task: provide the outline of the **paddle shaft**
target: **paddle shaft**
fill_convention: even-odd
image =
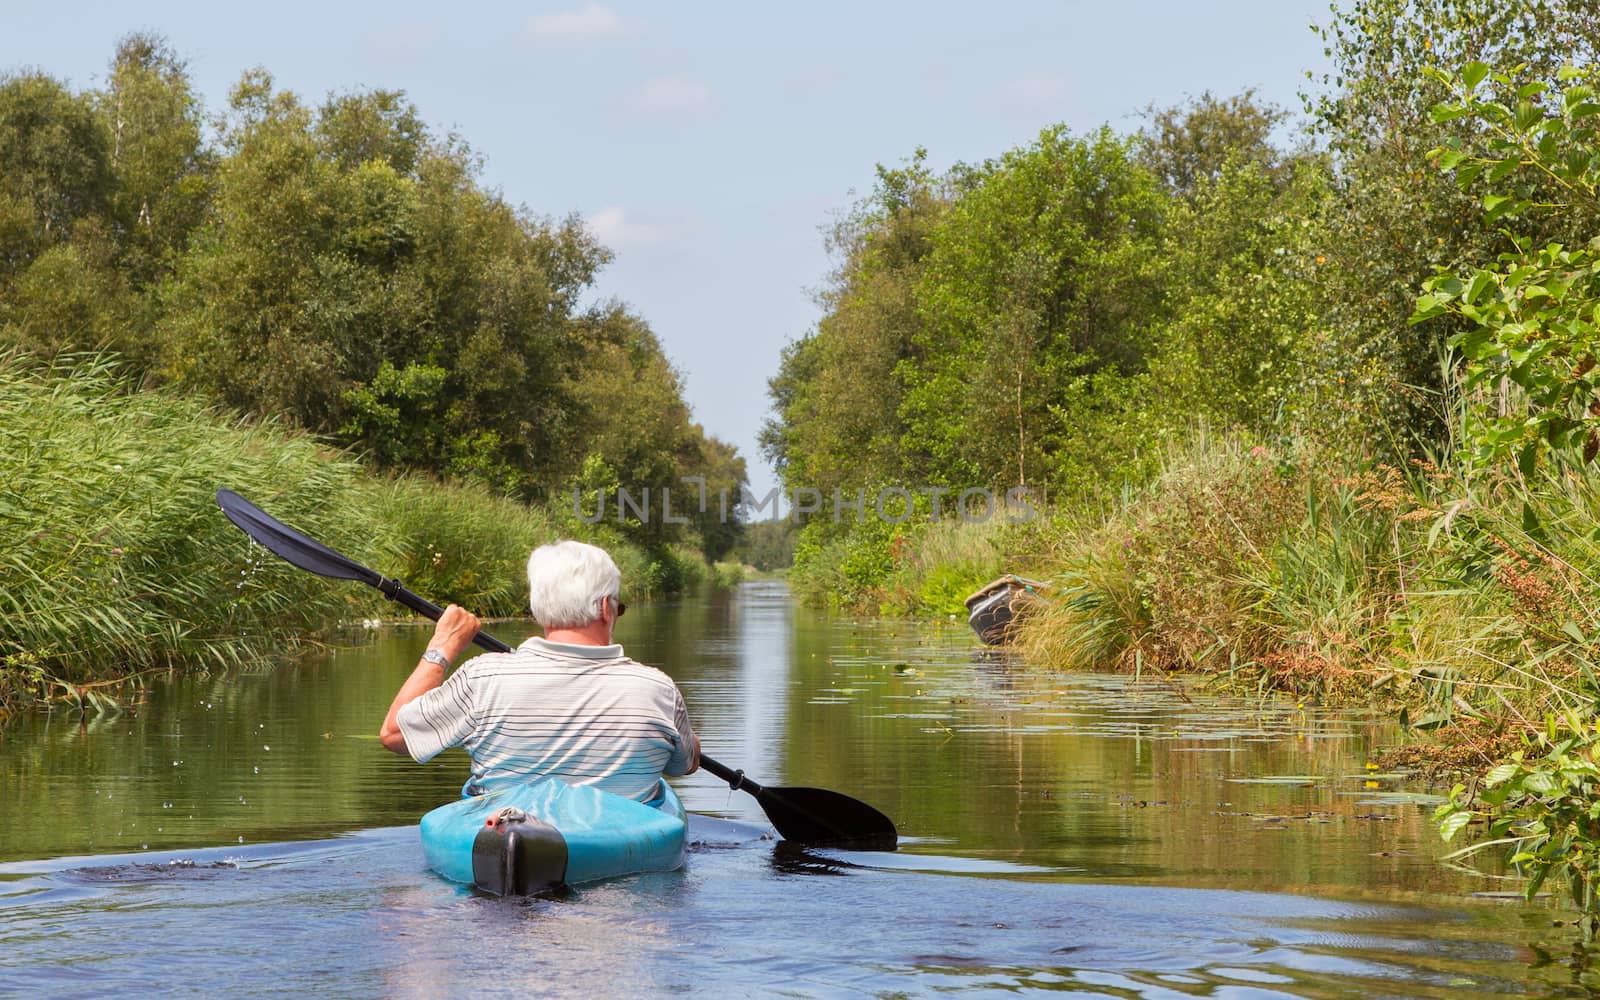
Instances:
[[[752,794],[783,838],[812,843],[849,843],[877,850],[895,850],[898,836],[891,819],[866,803],[827,789],[796,787],[766,788],[745,777],[742,770],[731,769],[701,753],[699,762],[713,775],[727,782],[731,788]],[[296,567],[325,577],[358,581],[375,588],[394,601],[431,620],[439,621],[445,609],[405,588],[399,580],[384,577],[271,516],[230,489],[218,489],[217,502],[224,515],[252,539]],[[492,652],[512,652],[511,646],[480,630],[472,642]]]
[[[875,850],[895,850],[897,835],[892,821],[865,803],[826,789],[800,788],[769,789],[746,777],[742,770],[731,768],[701,752],[698,763],[712,775],[728,783],[731,789],[752,795],[784,838],[805,842],[851,842]],[[407,589],[398,580],[380,577],[375,585],[385,595],[433,621],[438,621],[445,610]],[[473,637],[473,643],[491,652],[506,653],[513,651],[511,646],[480,629]]]

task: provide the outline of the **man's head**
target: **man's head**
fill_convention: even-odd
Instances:
[[[620,592],[620,572],[609,554],[598,547],[575,541],[562,541],[538,547],[529,558],[530,608],[536,620],[545,628],[582,628],[602,617],[604,598],[611,597],[614,606]]]

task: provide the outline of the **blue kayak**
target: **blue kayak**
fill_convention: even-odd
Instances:
[[[664,781],[657,798],[648,805],[587,786],[575,786],[547,777],[479,796],[464,798],[429,811],[421,820],[421,836],[427,865],[442,876],[498,895],[535,893],[560,886],[634,873],[673,870],[684,864],[685,814],[679,798]]]

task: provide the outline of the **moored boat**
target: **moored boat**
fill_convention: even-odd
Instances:
[[[452,802],[430,811],[421,819],[421,835],[427,865],[442,876],[499,895],[536,893],[557,887],[628,874],[676,869],[684,863],[685,813],[677,795],[662,781],[657,799],[648,805],[588,786],[574,786],[546,776],[516,786]]]
[[[1037,593],[1047,585],[1042,582],[1007,574],[992,581],[966,598],[965,603],[969,613],[969,624],[982,641],[992,646],[1010,641],[1014,621],[1031,604],[1038,601]]]

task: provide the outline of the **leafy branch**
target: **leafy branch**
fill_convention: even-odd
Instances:
[[[1427,281],[1409,322],[1415,324],[1448,314],[1469,322],[1447,342],[1465,361],[1465,388],[1481,391],[1482,407],[1472,416],[1477,459],[1488,466],[1514,455],[1524,475],[1547,453],[1579,453],[1586,464],[1600,454],[1600,371],[1596,364],[1596,344],[1600,337],[1600,238],[1574,250],[1556,241],[1532,250],[1532,241],[1509,234],[1515,250],[1500,256],[1494,265],[1457,273],[1444,272]],[[1559,94],[1544,80],[1524,80],[1526,65],[1495,74],[1483,63],[1474,61],[1452,76],[1432,68],[1428,75],[1450,88],[1453,98],[1431,109],[1436,124],[1469,118],[1482,128],[1481,143],[1468,144],[1458,133],[1430,154],[1466,191],[1481,180],[1491,189],[1482,198],[1483,222],[1490,225],[1538,211],[1600,205],[1600,102],[1595,101],[1594,70],[1565,66],[1558,74]]]

